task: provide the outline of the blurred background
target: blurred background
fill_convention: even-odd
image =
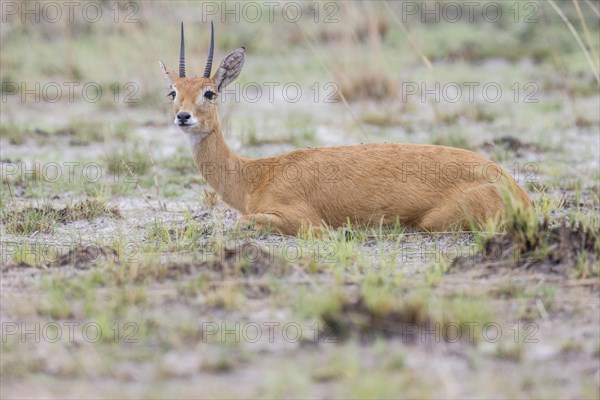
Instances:
[[[554,141],[546,130],[596,124],[597,120],[588,111],[598,106],[598,1],[555,2],[562,16],[547,2],[479,2],[474,6],[457,2],[275,2],[272,6],[261,2],[95,2],[69,7],[43,2],[3,2],[1,36],[2,123],[43,127],[67,125],[74,119],[103,121],[133,115],[161,114],[155,122],[168,122],[169,107],[157,60],[161,59],[171,68],[177,67],[180,21],[185,22],[188,73],[203,71],[209,39],[209,20],[216,22],[216,63],[238,46],[246,46],[247,60],[239,81],[243,101],[254,96],[255,83],[268,92],[267,82],[281,83],[272,102],[263,94],[256,103],[237,101],[232,136],[244,140],[267,140],[276,135],[304,136],[318,142],[353,141],[352,135],[373,141],[404,139],[403,133],[446,134],[442,128],[460,121],[466,141],[485,139],[492,127],[511,128],[519,136]],[[499,84],[503,92],[497,104],[483,100],[481,87],[490,81]],[[299,84],[304,92],[297,104],[284,100],[281,87],[289,82]],[[57,90],[49,86],[39,99],[22,93],[53,82],[62,87],[62,97],[50,104]],[[453,87],[446,96],[435,84],[457,83],[464,89],[462,98],[454,103]],[[97,102],[84,101],[83,85],[92,82],[88,97],[95,99],[96,83],[104,91]],[[465,82],[479,82],[474,101],[469,101]],[[67,82],[80,82],[74,89],[75,101],[69,101]],[[441,96],[421,94],[421,84]],[[575,37],[561,17],[567,18],[580,38]],[[589,53],[591,64],[577,42],[579,38]],[[134,125],[146,122],[142,117],[129,117]],[[477,125],[477,134],[468,131],[470,125]],[[415,87],[406,83],[415,83],[420,92],[410,95]],[[428,137],[415,136],[415,141],[428,141]],[[299,132],[292,121],[307,129]]]
[[[128,2],[93,2],[72,6],[41,2],[2,2],[1,37],[2,124],[0,133],[5,145],[21,145],[30,140],[41,143],[58,136],[70,136],[71,144],[81,145],[81,155],[113,157],[118,150],[115,143],[126,142],[134,149],[155,143],[156,158],[173,153],[187,157],[183,138],[171,124],[170,98],[158,66],[159,58],[171,69],[177,68],[180,21],[185,23],[188,76],[203,71],[208,46],[210,20],[215,22],[216,40],[215,64],[238,46],[246,46],[246,63],[238,80],[221,99],[220,113],[230,145],[246,156],[270,155],[296,147],[374,142],[415,142],[445,144],[464,148],[489,150],[497,161],[507,161],[511,136],[527,143],[520,150],[568,148],[586,160],[598,153],[594,135],[580,136],[581,130],[598,132],[598,68],[599,22],[597,1],[574,1],[478,2],[474,4],[447,1],[347,2]],[[552,175],[565,166],[557,156],[547,172]],[[530,152],[528,161],[538,162],[541,156]],[[105,145],[102,150],[88,148],[95,142]],[[500,147],[489,147],[494,141],[505,140]],[[590,178],[595,169],[581,171]]]

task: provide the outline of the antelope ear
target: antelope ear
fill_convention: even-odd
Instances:
[[[163,73],[165,79],[169,85],[170,88],[173,88],[173,83],[165,66],[163,62],[159,60],[159,65]]]
[[[219,92],[238,77],[244,64],[245,54],[245,48],[242,47],[235,50],[227,56],[225,58],[222,62],[218,70],[213,77],[218,91]]]

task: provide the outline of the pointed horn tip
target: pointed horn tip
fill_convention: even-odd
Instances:
[[[180,47],[180,51],[179,72],[179,76],[181,77],[185,77],[185,58],[184,37],[184,33],[183,20],[181,23],[181,32]]]
[[[211,27],[210,44],[209,51],[203,77],[209,77],[212,69],[212,63],[214,51],[214,24],[212,20],[211,21]]]

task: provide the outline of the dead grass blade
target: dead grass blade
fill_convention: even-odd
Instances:
[[[590,33],[587,24],[579,6],[578,0],[572,0],[575,6],[578,16],[583,27],[587,43],[590,50],[592,54],[593,60],[596,60],[597,64],[597,69],[600,68],[600,62],[598,56],[594,47],[593,46]]]
[[[413,49],[419,56],[423,62],[428,68],[429,70],[433,70],[433,67],[430,61],[421,51],[417,43],[412,37],[404,25],[397,16],[394,12],[389,5],[387,1],[383,1],[385,6],[394,20],[403,32],[407,37]]]
[[[589,52],[585,46],[579,35],[575,29],[566,16],[553,0],[547,0],[548,2],[563,21],[567,26],[573,35],[585,56],[588,63],[597,82],[600,88],[600,76],[598,71],[591,57]]]

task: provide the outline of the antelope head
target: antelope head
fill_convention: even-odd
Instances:
[[[215,74],[211,77],[211,73],[214,49],[214,27],[211,21],[211,34],[209,51],[203,75],[186,77],[184,35],[183,22],[181,26],[180,53],[178,74],[168,71],[163,62],[158,62],[171,91],[167,95],[173,98],[173,108],[174,124],[180,128],[197,144],[209,134],[218,129],[218,119],[216,109],[217,97],[226,86],[237,78],[241,71],[245,56],[244,47],[238,48],[227,56],[222,62]]]

